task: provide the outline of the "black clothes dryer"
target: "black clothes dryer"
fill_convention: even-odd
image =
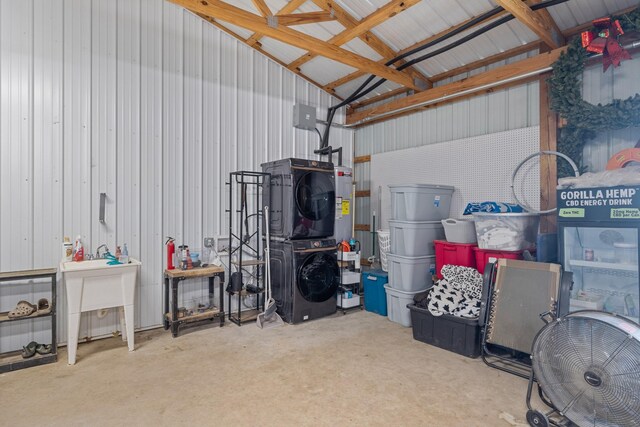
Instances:
[[[262,171],[271,174],[270,183],[266,184],[263,192],[265,199],[269,201],[270,223],[270,236],[288,239],[314,239],[333,236],[334,232],[335,212],[335,188],[334,167],[332,163],[301,159],[290,158],[262,164]]]
[[[322,240],[296,240],[271,241],[270,249],[272,292],[277,305],[277,310],[284,320],[293,324],[326,316],[335,313],[337,305],[336,294],[340,280],[340,274],[338,266],[335,240],[330,239]]]

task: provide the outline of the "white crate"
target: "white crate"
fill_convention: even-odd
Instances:
[[[345,309],[355,307],[360,305],[360,296],[356,294],[353,294],[351,298],[346,298],[344,297],[344,293],[339,292],[337,298],[337,307]]]
[[[346,270],[342,270],[341,275],[341,284],[346,285],[356,284],[360,283],[360,273]]]

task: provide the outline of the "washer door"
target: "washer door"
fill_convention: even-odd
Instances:
[[[340,274],[335,255],[331,255],[326,253],[316,253],[308,256],[303,262],[298,271],[297,284],[298,289],[303,298],[310,302],[322,302],[326,301],[335,295],[339,284],[339,278]]]
[[[298,209],[301,215],[310,220],[315,221],[334,216],[335,192],[334,186],[330,174],[321,172],[308,172],[298,179],[295,191],[295,201]]]

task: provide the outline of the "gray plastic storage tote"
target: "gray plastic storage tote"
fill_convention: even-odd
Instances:
[[[454,190],[453,186],[422,184],[404,184],[402,185],[389,185],[391,196],[391,215],[393,220],[418,221],[439,221],[449,217],[449,213],[452,194]]]
[[[434,240],[441,240],[445,237],[443,225],[438,221],[409,221],[389,220],[389,224],[391,244],[390,253],[403,256],[423,256],[435,254]]]
[[[411,327],[412,324],[411,319],[411,312],[407,306],[413,304],[415,295],[426,290],[424,289],[412,292],[406,292],[394,289],[385,284],[386,297],[387,299],[387,315],[388,319],[405,327]]]
[[[389,280],[389,284],[393,289],[410,292],[431,287],[433,285],[432,278],[432,274],[435,274],[435,255],[418,257],[408,257],[392,254],[388,254]]]

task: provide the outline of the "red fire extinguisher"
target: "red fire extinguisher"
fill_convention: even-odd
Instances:
[[[167,270],[172,270],[176,268],[173,264],[173,260],[175,252],[175,246],[174,241],[176,240],[171,237],[167,237],[167,240],[165,244],[167,247]]]

